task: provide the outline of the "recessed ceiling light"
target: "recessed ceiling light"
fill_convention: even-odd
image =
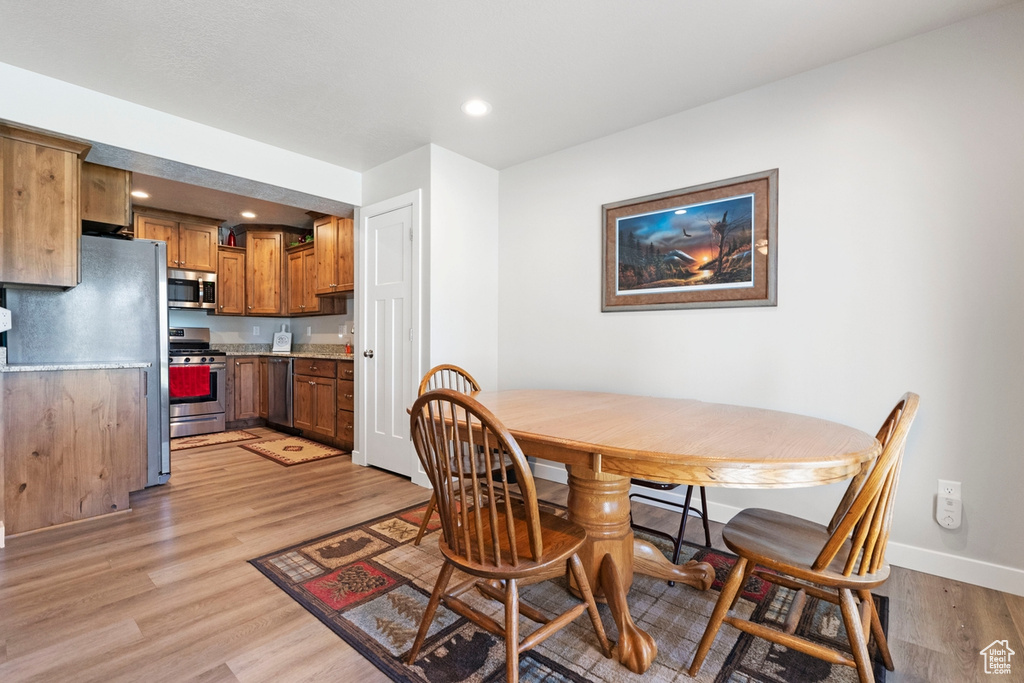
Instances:
[[[150,198],[149,194],[141,190],[134,190],[130,193],[134,198],[145,199]]]
[[[462,111],[468,115],[477,117],[487,115],[491,110],[491,106],[488,102],[478,99],[474,99],[464,102],[461,107]]]
[[[254,212],[250,211],[243,211],[242,213],[241,211],[241,216],[249,219],[256,218],[257,216]]]

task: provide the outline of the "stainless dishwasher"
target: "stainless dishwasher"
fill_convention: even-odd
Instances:
[[[292,375],[293,369],[293,358],[268,358],[268,423],[289,427],[293,427],[293,413],[292,409],[293,391]]]

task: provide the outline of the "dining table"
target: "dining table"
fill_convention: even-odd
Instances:
[[[740,488],[789,488],[828,484],[849,479],[869,465],[882,449],[875,436],[832,421],[780,411],[688,399],[580,391],[522,389],[472,392],[472,396],[495,415],[511,433],[527,456],[565,464],[568,475],[568,516],[587,531],[587,541],[578,553],[596,598],[608,604],[619,633],[614,653],[621,663],[637,674],[648,670],[657,653],[656,639],[637,625],[629,612],[628,592],[636,573],[682,583],[704,591],[710,588],[716,575],[710,564],[693,561],[674,565],[651,542],[634,537],[630,524],[630,478],[639,478],[669,483]]]

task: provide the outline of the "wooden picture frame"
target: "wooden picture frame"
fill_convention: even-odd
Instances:
[[[602,205],[604,270],[601,311],[611,311],[776,305],[778,168],[767,171],[643,197]]]

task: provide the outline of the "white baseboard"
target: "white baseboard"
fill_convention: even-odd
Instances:
[[[917,571],[1013,594],[1024,597],[1024,570],[891,541],[887,549],[887,559],[891,564]],[[564,484],[567,484],[567,473],[563,466],[539,461],[532,463],[535,477]],[[734,516],[740,512],[741,508],[708,501],[708,516],[718,523],[726,523]],[[685,496],[672,492],[653,492],[658,497],[682,504]],[[632,492],[641,492],[651,496],[652,490],[634,487]]]

